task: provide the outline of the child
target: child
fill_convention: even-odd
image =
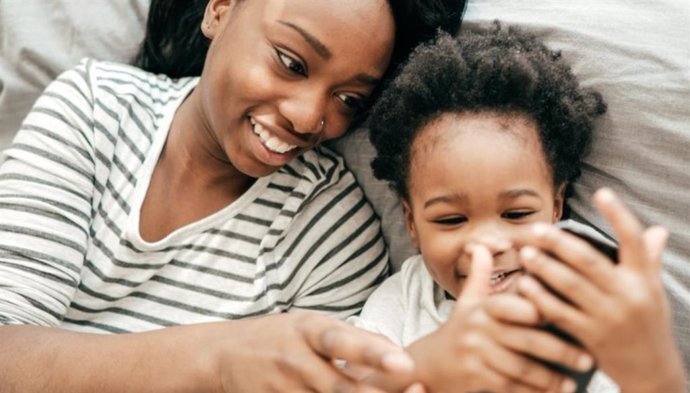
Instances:
[[[389,181],[400,197],[409,234],[420,254],[409,258],[398,273],[382,284],[368,300],[356,324],[384,335],[400,346],[408,346],[440,327],[455,308],[455,298],[463,289],[479,248],[488,251],[493,260],[489,294],[514,293],[524,271],[514,239],[527,223],[554,223],[562,218],[569,185],[578,175],[592,138],[593,121],[607,109],[598,93],[581,88],[567,65],[561,59],[532,36],[496,23],[492,29],[464,33],[456,40],[446,35],[439,38],[436,43],[419,48],[373,110],[371,121],[371,139],[378,153],[372,164],[376,177]],[[480,362],[469,361],[465,371],[468,391],[504,391],[509,382],[528,391],[575,391],[574,381],[557,376],[524,354],[544,359],[538,348],[540,341],[553,340],[542,335],[532,348],[518,348],[472,330],[476,340],[467,347],[467,354]],[[598,374],[590,386],[590,391],[609,391],[617,388],[602,374]],[[592,365],[592,359],[580,351],[571,368],[585,370]],[[511,363],[528,364],[531,374],[507,365]],[[522,308],[525,300],[512,295],[511,301]],[[502,324],[505,333],[518,327]],[[578,354],[576,350],[561,342],[561,347]]]

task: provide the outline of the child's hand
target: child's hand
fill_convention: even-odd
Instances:
[[[585,370],[591,365],[591,358],[580,349],[564,342],[552,335],[530,326],[538,322],[539,316],[532,304],[517,295],[496,295],[489,297],[490,280],[492,269],[492,257],[484,246],[475,246],[472,250],[472,263],[470,275],[462,293],[458,298],[453,315],[435,332],[419,340],[408,348],[417,365],[418,377],[424,384],[429,392],[440,392],[444,391],[463,392],[489,391],[496,392],[567,392],[574,391],[575,384],[526,355],[532,356],[566,364],[573,368]]]
[[[521,239],[535,247],[525,246],[521,254],[525,268],[573,303],[569,304],[551,293],[534,278],[527,276],[521,278],[519,290],[535,304],[542,316],[579,340],[596,358],[600,368],[616,381],[624,392],[684,392],[683,372],[681,360],[673,339],[670,309],[660,278],[661,266],[661,255],[668,233],[661,227],[652,227],[645,230],[636,218],[610,190],[604,189],[597,192],[594,197],[595,204],[602,214],[611,224],[619,240],[619,263],[615,265],[603,255],[580,239],[552,227],[537,225],[531,229],[532,238]]]

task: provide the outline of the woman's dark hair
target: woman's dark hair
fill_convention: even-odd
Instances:
[[[145,37],[135,62],[137,66],[154,73],[165,74],[173,78],[188,76],[197,76],[201,73],[210,41],[201,33],[201,25],[208,0],[152,0],[149,9]]]
[[[496,21],[491,27],[462,32],[457,39],[442,33],[435,42],[423,45],[416,49],[393,82],[383,93],[370,114],[370,138],[378,154],[372,163],[375,177],[388,181],[400,197],[409,199],[408,184],[412,144],[416,135],[426,125],[444,113],[479,112],[485,111],[524,114],[535,121],[546,160],[552,171],[555,185],[574,180],[579,175],[581,163],[591,144],[594,119],[606,111],[606,106],[598,92],[580,88],[577,80],[558,52],[550,50],[532,35],[515,28],[507,28]]]
[[[151,0],[145,38],[135,62],[140,67],[151,72],[165,74],[174,78],[200,75],[209,45],[209,41],[201,32],[201,25],[208,0]],[[396,30],[396,41],[391,66],[395,65],[406,59],[410,51],[420,43],[435,38],[438,29],[452,33],[457,32],[465,6],[465,0],[388,0],[395,20]]]

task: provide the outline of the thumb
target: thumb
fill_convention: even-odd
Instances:
[[[468,247],[468,250],[471,255],[471,262],[470,271],[468,275],[466,283],[458,299],[458,303],[478,302],[484,299],[489,295],[491,274],[493,269],[493,259],[491,254],[487,247],[482,245],[473,245]]]

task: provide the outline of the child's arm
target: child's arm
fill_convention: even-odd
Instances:
[[[636,218],[610,190],[601,190],[593,196],[596,206],[610,223],[619,239],[619,261],[616,265],[581,240],[550,227],[534,226],[530,235],[523,240],[534,247],[524,247],[521,254],[526,269],[572,302],[568,303],[549,292],[534,278],[524,277],[520,283],[520,291],[534,303],[544,317],[575,337],[596,357],[599,367],[616,381],[624,392],[684,392],[684,374],[681,358],[673,338],[670,309],[660,278],[661,268],[661,255],[668,233],[660,227],[652,227],[645,230]]]

